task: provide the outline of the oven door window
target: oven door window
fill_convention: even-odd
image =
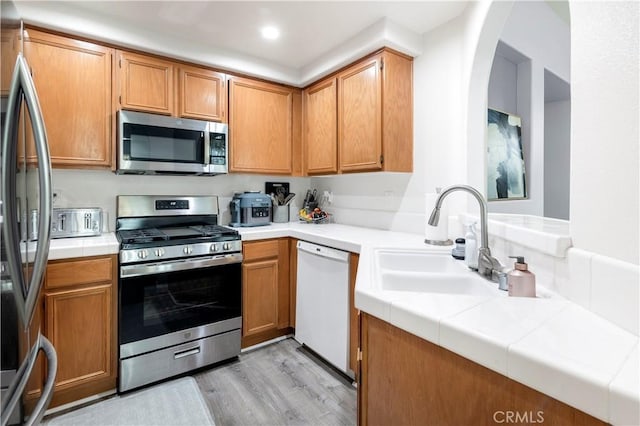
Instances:
[[[126,160],[133,161],[153,161],[177,163],[188,163],[205,164],[205,135],[203,131],[176,129],[138,124],[125,123],[123,131],[123,154]]]
[[[120,280],[120,345],[165,334],[241,316],[241,263],[234,264],[126,278]]]

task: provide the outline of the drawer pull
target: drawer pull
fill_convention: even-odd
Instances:
[[[183,351],[175,352],[174,355],[174,359],[179,359],[188,356],[198,354],[201,350],[199,345],[198,347],[187,349]]]

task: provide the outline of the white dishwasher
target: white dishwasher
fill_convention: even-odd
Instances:
[[[297,246],[297,282],[295,339],[300,343],[305,345],[346,374],[353,377],[348,368],[349,329],[349,253],[335,249],[302,241],[298,241]]]

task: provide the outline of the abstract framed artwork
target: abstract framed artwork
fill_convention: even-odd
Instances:
[[[487,144],[487,199],[491,201],[502,200],[527,199],[524,155],[522,147],[521,126],[521,117],[492,109],[488,109]]]

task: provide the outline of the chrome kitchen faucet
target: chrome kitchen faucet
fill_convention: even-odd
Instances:
[[[464,191],[469,193],[475,197],[480,206],[481,237],[480,246],[478,250],[478,273],[488,279],[499,283],[500,290],[507,290],[506,274],[503,266],[498,259],[494,258],[491,254],[488,242],[487,211],[487,203],[483,196],[479,191],[472,187],[467,185],[452,185],[442,190],[437,199],[433,210],[428,221],[428,225],[435,226],[439,223],[440,209],[444,198],[451,193],[457,191]]]

